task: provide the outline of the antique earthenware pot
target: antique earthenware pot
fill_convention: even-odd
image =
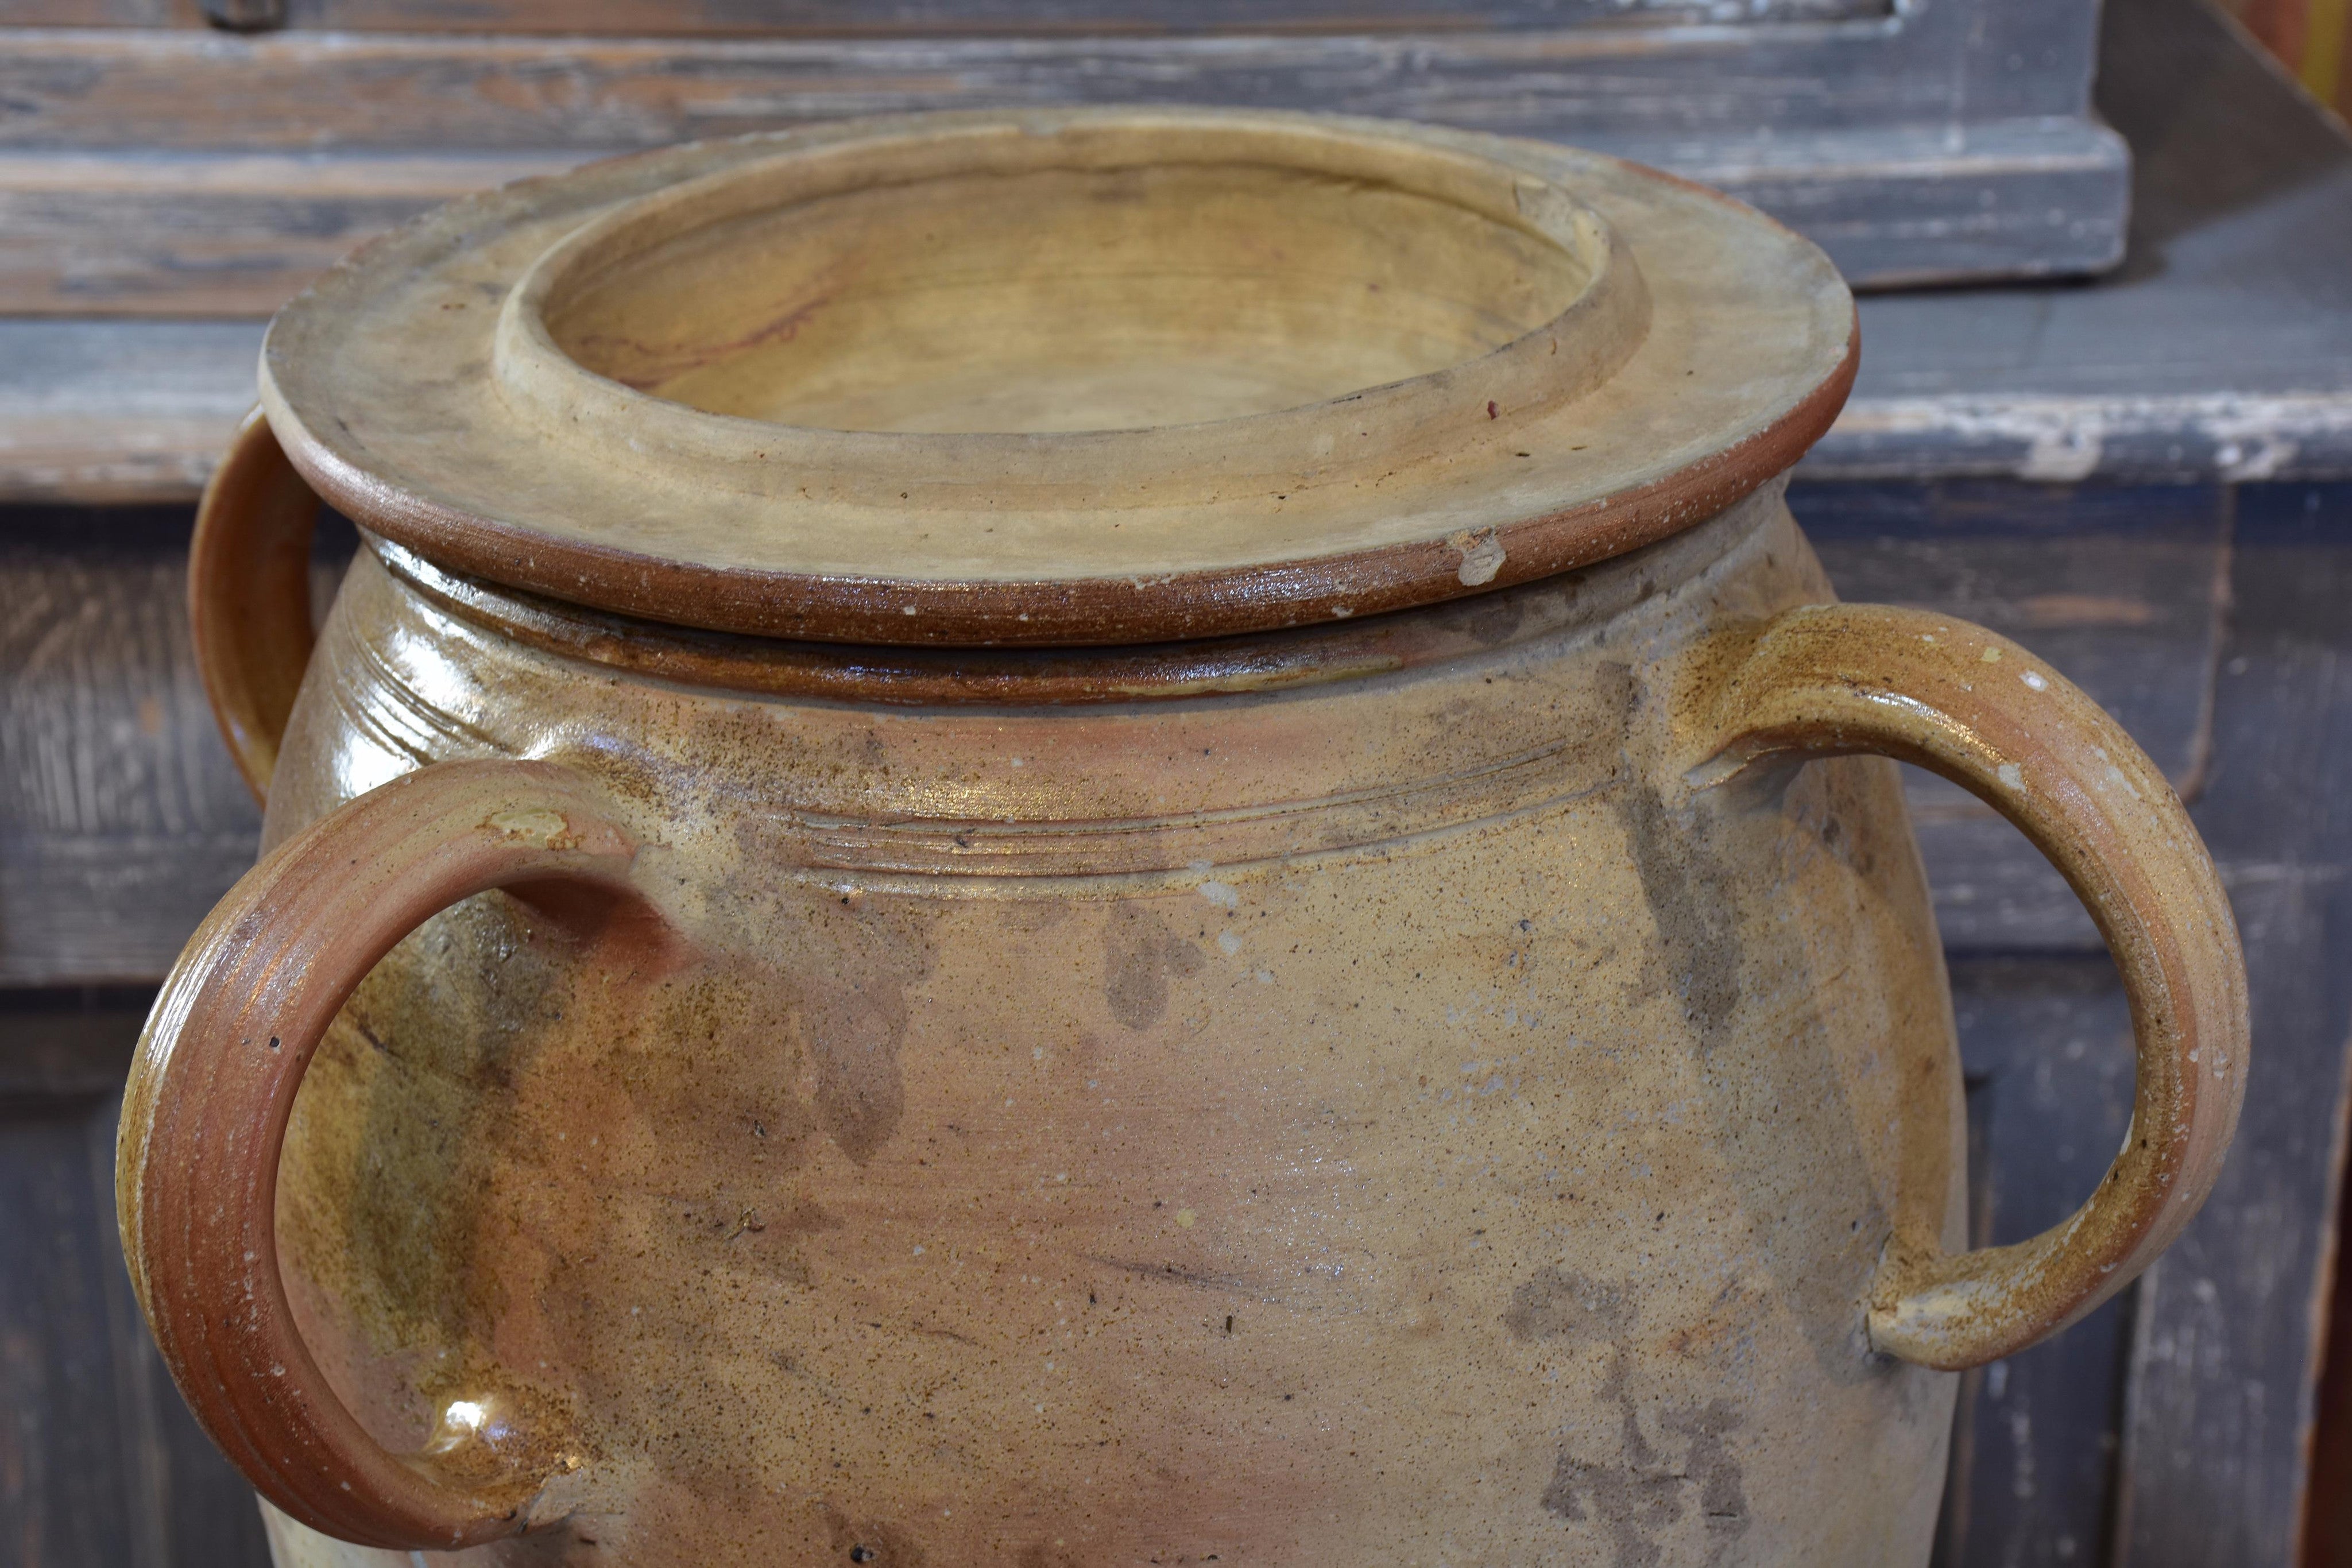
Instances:
[[[2051,1334],[2133,1279],[2195,1211],[2224,1152],[2248,1062],[2241,953],[2216,874],[2166,779],[2094,704],[2021,647],[1943,615],[1838,604],[1781,500],[1781,475],[1839,409],[1858,351],[1850,297],[1814,247],[1737,204],[1654,172],[1563,148],[1365,121],[1168,110],[902,118],[675,150],[462,201],[368,246],[280,313],[263,357],[263,397],[205,505],[193,594],[215,705],[267,807],[267,854],[196,936],[157,1003],[125,1105],[120,1212],[136,1282],[167,1361],[203,1423],[265,1497],[280,1562],[695,1564],[1874,1564],[1925,1561],[1955,1379]],[[1889,756],[1948,774],[2009,815],[2074,882],[2122,967],[2138,1035],[2134,1130],[2107,1177],[2067,1225],[2018,1247],[1965,1250],[1959,1078],[1937,935]],[[367,533],[312,653],[302,581],[313,489]]]

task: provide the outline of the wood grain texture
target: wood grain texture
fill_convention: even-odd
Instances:
[[[14,512],[0,528],[0,985],[50,985],[154,977],[169,962],[199,918],[252,862],[259,817],[217,736],[189,645],[184,591],[189,512],[172,508],[109,516],[94,530],[88,514]],[[318,577],[331,581],[336,553],[352,548],[348,528],[328,531]]]
[[[16,150],[0,154],[0,314],[265,317],[363,240],[445,201],[517,178],[556,172],[594,155],[593,151],[522,148],[505,152],[170,152]],[[1730,192],[1814,236],[1858,285],[1886,287],[1916,279],[2090,270],[2116,260],[2123,219],[2125,154],[2109,131],[2067,122],[2025,121],[1948,130],[1838,131],[1789,134],[1725,131],[1690,137],[1596,134],[1584,140]]]
[[[119,26],[0,27],[0,146],[31,155],[0,171],[0,312],[266,313],[357,238],[465,189],[499,158],[551,162],[878,111],[1149,102],[1381,114],[1585,143],[1727,187],[1822,237],[1851,277],[1862,283],[2100,270],[2120,256],[2126,163],[2117,138],[2086,116],[2093,5],[1980,0],[1896,10],[1885,0],[1767,0],[1761,4],[1538,0],[1484,7],[1308,0],[1286,11],[1244,4],[955,4],[760,8],[758,33],[735,29],[752,11],[714,3],[670,36],[597,34],[653,15],[615,0],[609,16],[563,6],[562,36],[499,29],[500,6],[448,6],[452,29],[435,28],[433,7],[398,7],[416,31],[373,31],[385,13],[350,6],[268,35]],[[87,0],[119,22],[136,6]]]
[[[0,1559],[17,1568],[263,1568],[262,1531],[249,1490],[197,1429],[163,1373],[131,1292],[110,1221],[114,1131],[121,1083],[149,998],[145,991],[0,992],[0,1383],[8,1413],[0,1427]]]
[[[67,501],[91,503],[194,500],[254,399],[262,328],[258,321],[72,322],[0,320],[0,498],[15,502]]]
[[[1899,23],[1864,21],[1770,28],[1553,29],[1283,37],[1252,32],[1204,37],[683,39],[288,33],[241,37],[216,33],[0,28],[0,84],[15,111],[0,123],[0,146],[96,150],[197,147],[225,151],[637,149],[857,114],[1082,103],[1171,102],[1390,115],[1584,143],[1611,136],[1703,136],[1952,126],[2082,114],[2090,78],[2089,40],[2027,0],[1986,0],[1979,6],[1927,6]],[[1969,98],[1986,80],[2019,84],[1984,107]],[[2063,74],[2038,72],[2053,50],[2068,51]]]
[[[2131,1030],[2124,996],[2104,955],[1962,958],[1950,970],[1969,1105],[1972,1245],[2017,1242],[2058,1221],[2097,1181],[2100,1163],[2124,1135],[2132,1106]],[[2106,1563],[2117,1472],[2117,1442],[2132,1299],[2129,1291],[2046,1343],[1965,1375],[1936,1557],[1937,1568],[2084,1568]]]
[[[2255,1568],[2292,1568],[2307,1470],[2341,1164],[2352,1006],[2352,968],[2342,958],[2352,935],[2352,801],[2331,784],[2352,769],[2352,629],[2342,609],[2352,597],[2351,486],[2305,490],[2286,486],[2243,493],[2239,505],[2233,576],[2236,602],[2216,706],[2215,764],[2197,816],[2218,856],[2238,869],[2231,890],[2248,945],[2256,1035],[2265,1058],[2248,1101],[2242,1136],[2204,1215],[2143,1283],[2135,1329],[2117,1562],[2132,1568],[2179,1568],[2221,1562]]]
[[[283,7],[289,28],[380,32],[705,36],[1126,33],[1151,35],[1243,28],[1255,32],[1373,31],[1387,28],[1481,30],[1598,23],[1622,27],[1711,23],[1737,26],[1886,16],[1891,0],[1490,0],[1465,5],[1431,0],[1209,0],[1202,5],[1158,0],[797,0],[782,5],[746,0],[293,0]],[[16,0],[7,16],[15,26],[204,26],[194,0]]]
[[[446,153],[334,156],[163,152],[110,154],[77,151],[0,154],[0,315],[110,314],[174,317],[266,317],[332,263],[373,235],[456,195],[566,167],[580,155]]]
[[[2137,148],[2136,258],[2120,275],[2087,287],[1946,291],[1861,299],[1864,355],[1854,398],[1802,469],[1820,478],[1927,478],[1970,475],[2066,482],[2095,478],[2250,482],[2352,475],[2352,141],[2288,88],[2246,45],[2186,0],[2114,0],[2106,33],[2105,102]],[[253,394],[259,326],[237,321],[0,320],[0,497],[193,498]],[[284,280],[320,257],[288,262]]]

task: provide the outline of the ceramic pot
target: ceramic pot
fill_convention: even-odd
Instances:
[[[1567,149],[1363,121],[1155,110],[873,120],[625,160],[457,204],[369,246],[279,315],[263,358],[263,399],[205,503],[192,590],[208,682],[267,811],[267,854],[197,934],[158,1001],[125,1102],[121,1218],[140,1298],[196,1415],[265,1498],[280,1563],[1921,1563],[1928,1550],[1958,1369],[2044,1339],[2132,1280],[2196,1210],[2231,1135],[2248,1059],[2241,954],[2216,873],[2166,779],[2097,707],[2026,650],[1948,616],[1838,603],[1781,501],[1781,474],[1837,412],[1857,352],[1850,298],[1814,248],[1736,204],[1653,172]],[[2073,881],[2122,967],[2137,1032],[2137,1108],[2114,1169],[2066,1226],[2014,1248],[1965,1249],[1958,1069],[1937,939],[1890,757],[1942,771],[2010,816]],[[367,531],[313,653],[300,592],[313,489]]]

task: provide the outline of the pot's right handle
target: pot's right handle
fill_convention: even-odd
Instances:
[[[236,764],[257,800],[265,798],[285,727],[313,646],[309,578],[311,538],[321,502],[286,456],[259,407],[248,412],[203,494],[192,542],[188,586],[191,629],[205,688]]]
[[[455,1466],[448,1451],[395,1455],[376,1441],[339,1398],[303,1341],[278,1270],[275,1225],[278,1157],[296,1094],[320,1038],[369,969],[404,936],[437,910],[486,889],[506,888],[583,940],[613,987],[653,985],[688,958],[688,945],[635,884],[636,841],[574,774],[550,763],[483,759],[433,764],[356,798],[271,852],[229,892],[194,935],[156,998],[126,1089],[117,1154],[117,1211],[131,1280],[168,1368],[208,1435],[271,1503],[312,1528],[351,1542],[405,1550],[464,1548],[525,1528],[530,1499],[562,1465],[563,1433],[472,1416],[476,1446]]]
[[[1715,786],[1767,759],[1875,753],[1918,764],[1967,787],[2017,825],[2069,880],[2105,938],[2126,983],[2137,1041],[2137,1100],[2126,1143],[2093,1197],[2067,1221],[2022,1243],[1950,1255],[1897,1239],[1883,1261],[1867,1313],[1873,1345],[1905,1360],[1949,1370],[1981,1364],[2024,1348],[2078,1320],[2136,1277],[2179,1234],[2211,1188],[2239,1117],[2248,1062],[2248,1003],[2242,956],[2230,905],[2212,862],[2181,803],[2158,768],[2092,699],[2024,649],[1984,629],[1944,616],[1882,606],[1834,604],[1791,609],[1753,632],[1704,645],[1680,691],[1676,719],[1694,786]]]

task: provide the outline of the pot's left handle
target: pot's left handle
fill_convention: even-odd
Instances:
[[[544,762],[462,761],[432,765],[353,800],[272,852],[235,886],[193,937],[155,1001],[126,1091],[117,1162],[118,1216],[132,1281],[167,1364],[203,1427],[258,1491],[288,1514],[330,1535],[401,1550],[454,1549],[518,1531],[548,1474],[515,1468],[494,1453],[394,1455],[376,1441],[339,1399],[300,1337],[278,1270],[274,1216],[281,1143],[303,1074],[324,1031],[372,967],[425,918],[467,896],[502,887],[577,934],[618,983],[654,979],[676,967],[686,946],[631,879],[637,845],[568,769]],[[518,1452],[555,1453],[562,1434],[522,1431]]]
[[[321,502],[285,455],[258,406],[247,413],[203,494],[192,542],[188,590],[192,635],[205,691],[237,768],[257,798],[265,798],[279,743],[313,645],[309,580],[310,542]]]

